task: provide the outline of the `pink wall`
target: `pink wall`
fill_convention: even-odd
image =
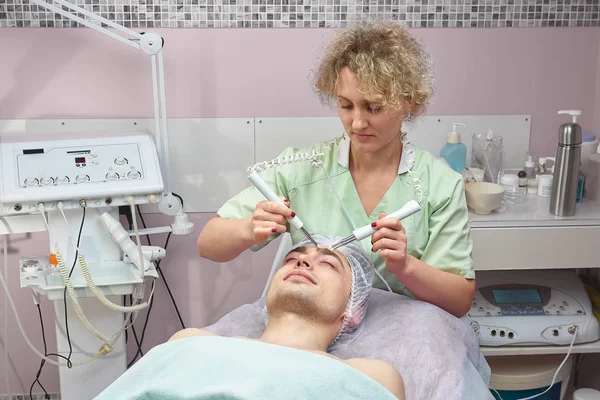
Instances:
[[[539,154],[553,154],[557,127],[563,120],[555,112],[563,107],[583,109],[582,126],[600,131],[600,29],[592,28],[528,29],[424,29],[412,31],[425,41],[437,60],[437,97],[429,110],[429,114],[532,114],[531,148]],[[308,79],[315,55],[332,32],[324,29],[239,30],[235,29],[159,29],[164,39],[169,117],[248,117],[269,116],[288,117],[333,115],[330,110],[323,109],[313,95]],[[149,60],[146,56],[87,29],[0,29],[0,119],[43,118],[138,118],[152,116]],[[233,262],[219,265],[197,258],[194,239],[211,214],[191,215],[197,229],[193,235],[173,238],[168,249],[169,255],[162,267],[187,324],[198,327],[210,324],[238,305],[255,300],[261,293],[275,249],[273,245],[258,254],[245,254]],[[39,323],[29,293],[19,289],[14,270],[19,255],[37,254],[45,242],[44,235],[36,234],[33,239],[13,244],[21,252],[10,256],[10,287],[26,329],[35,344],[41,349]],[[14,366],[10,371],[13,393],[27,393],[39,363],[21,338],[10,314],[9,347]],[[145,341],[145,350],[165,340],[178,329],[178,322],[163,284],[159,282]],[[49,392],[58,392],[57,369],[47,365],[41,378]],[[50,304],[44,302],[46,331],[49,348],[53,349],[55,339]],[[155,226],[165,220],[160,216],[147,217],[148,225]],[[0,393],[6,392],[4,380],[0,378]],[[0,295],[0,310],[5,306]]]
[[[414,30],[415,34],[424,40],[435,57],[437,70],[437,96],[429,110],[429,114],[532,114],[532,149],[540,154],[553,153],[555,132],[564,118],[555,114],[561,108],[582,108],[582,123],[587,130],[592,126],[600,28],[529,29],[432,29]],[[312,92],[308,79],[309,71],[315,64],[315,56],[332,31],[325,29],[238,30],[234,29],[175,29],[158,31],[164,36],[168,109],[170,117],[188,117],[321,116],[332,115],[331,111],[322,108]],[[145,55],[90,30],[50,29],[2,29],[0,33],[0,54],[4,55],[0,68],[0,119],[63,117],[148,117],[152,115],[150,63]]]

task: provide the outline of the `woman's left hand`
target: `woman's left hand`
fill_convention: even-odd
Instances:
[[[407,264],[407,240],[405,231],[400,221],[395,218],[384,218],[387,214],[384,212],[379,213],[379,220],[373,223],[376,231],[372,236],[372,251],[375,252],[379,251],[379,256],[384,259],[387,269],[396,276],[403,271]]]

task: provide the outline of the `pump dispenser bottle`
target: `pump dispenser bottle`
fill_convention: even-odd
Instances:
[[[440,156],[445,159],[452,169],[460,173],[463,171],[466,165],[466,146],[460,141],[460,133],[457,132],[456,125],[466,126],[461,123],[453,123],[453,129],[448,137],[447,144],[441,149]]]
[[[581,115],[581,110],[560,110],[558,114],[567,114],[572,116],[572,122],[562,124],[559,129],[558,141],[555,159],[553,184],[552,189],[550,205],[550,213],[557,216],[572,216],[575,214],[579,173],[582,137],[582,131],[581,127],[577,122],[577,117]]]

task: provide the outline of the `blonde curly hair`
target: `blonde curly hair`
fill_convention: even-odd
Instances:
[[[336,90],[341,70],[346,67],[356,76],[359,82],[359,90],[366,100],[377,104],[385,111],[402,109],[407,117],[421,114],[433,95],[433,71],[431,59],[420,43],[398,24],[391,21],[367,22],[347,28],[339,33],[326,49],[325,54],[314,74],[314,86],[323,104],[331,104],[331,100],[336,98]]]

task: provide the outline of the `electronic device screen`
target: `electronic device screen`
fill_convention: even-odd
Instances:
[[[537,289],[516,289],[508,290],[504,289],[502,290],[492,289],[494,299],[497,304],[508,304],[531,303],[535,303],[542,304],[542,299],[540,294]]]

